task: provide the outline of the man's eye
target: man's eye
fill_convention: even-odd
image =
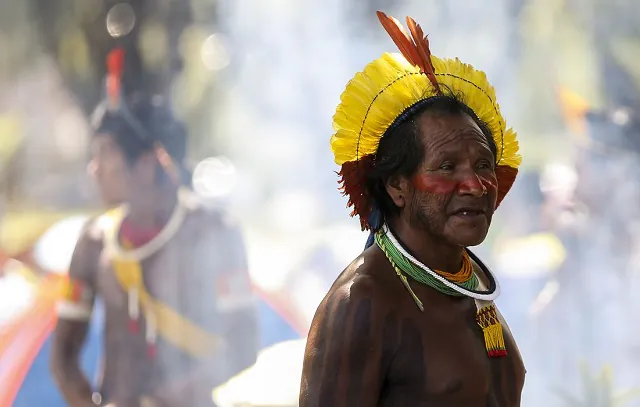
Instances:
[[[492,169],[493,167],[493,165],[488,161],[481,161],[478,165],[477,167],[480,169]]]
[[[449,171],[453,170],[455,168],[453,164],[451,163],[444,163],[439,166],[439,168],[440,170]]]

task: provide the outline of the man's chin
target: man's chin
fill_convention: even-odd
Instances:
[[[118,206],[124,203],[124,199],[118,198],[111,196],[107,196],[103,194],[102,197],[103,204],[107,207],[110,208]]]
[[[471,247],[479,245],[484,242],[486,237],[486,233],[482,234],[476,233],[463,233],[459,232],[454,234],[447,234],[447,240],[453,245],[461,247]]]
[[[454,224],[449,226],[446,235],[449,241],[457,246],[468,247],[476,246],[484,242],[488,233],[489,225],[489,221],[485,221],[474,224]]]
[[[472,247],[477,246],[484,242],[486,235],[485,237],[479,238],[475,238],[459,239],[455,242],[458,246],[463,247]]]

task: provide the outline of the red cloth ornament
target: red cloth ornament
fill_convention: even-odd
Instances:
[[[148,344],[147,349],[148,358],[153,359],[156,357],[157,353],[157,346],[154,344]]]
[[[120,230],[120,235],[121,241],[125,242],[125,244],[133,248],[140,247],[148,243],[158,235],[162,230],[164,226],[156,226],[149,228],[142,228],[132,223],[129,219],[125,219],[122,223]]]
[[[130,333],[134,334],[138,334],[139,332],[139,325],[137,321],[133,319],[130,319],[128,327]]]

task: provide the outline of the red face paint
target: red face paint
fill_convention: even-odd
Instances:
[[[485,188],[486,188],[488,193],[497,192],[497,179],[495,175],[496,174],[484,174],[480,176],[478,176],[480,180],[480,181]]]
[[[467,193],[476,194],[484,192],[486,188],[482,183],[478,175],[474,173],[472,176],[468,177],[461,182],[458,187],[458,191],[461,193]]]
[[[496,175],[492,173],[493,174],[485,174],[479,177],[482,184],[486,190],[487,194],[493,200],[492,205],[494,211],[498,204],[498,184],[497,180]]]
[[[455,180],[449,179],[440,175],[431,173],[417,174],[413,180],[413,184],[416,189],[424,192],[436,194],[451,194],[457,191],[465,191],[481,189],[486,189],[488,194],[497,192],[497,180],[493,174],[479,175],[475,174],[459,183]]]
[[[416,174],[413,180],[413,184],[416,189],[425,192],[435,194],[452,194],[457,189],[458,183],[454,180],[449,179],[440,175],[429,173],[422,174]]]

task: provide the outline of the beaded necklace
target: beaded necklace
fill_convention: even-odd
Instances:
[[[406,250],[394,235],[387,225],[383,224],[382,228],[377,232],[388,239],[387,252],[392,245],[399,253],[391,261],[400,267],[401,274],[405,274],[409,275],[407,270],[401,269],[404,262],[399,259],[404,258],[410,263],[417,267],[414,274],[424,276],[426,274],[453,290],[465,296],[484,301],[493,301],[499,296],[500,288],[498,283],[494,276],[488,268],[484,267],[485,271],[490,283],[489,290],[472,288],[465,287],[457,281],[448,278],[451,274],[435,271],[422,263]],[[473,256],[473,260],[480,263],[479,259]],[[459,278],[464,273],[457,273]],[[386,253],[388,258],[391,255]]]
[[[483,331],[486,349],[489,357],[501,357],[507,354],[501,323],[495,306],[492,301],[499,295],[499,287],[495,278],[488,269],[485,270],[491,286],[487,292],[477,291],[481,286],[479,279],[474,271],[473,264],[467,251],[463,250],[462,266],[460,272],[453,274],[431,269],[418,261],[405,250],[385,224],[375,235],[375,241],[390,262],[396,273],[420,310],[424,312],[424,305],[410,286],[407,276],[416,281],[426,285],[445,295],[456,296],[467,296],[475,299],[477,308],[476,321]]]
[[[454,296],[464,296],[465,294],[447,285],[440,280],[436,278],[430,273],[426,273],[425,271],[405,257],[390,240],[387,234],[378,232],[375,238],[378,245],[382,250],[398,274],[405,274],[418,282],[426,285],[444,294]],[[475,290],[478,286],[478,279],[476,275],[473,271],[473,266],[467,252],[463,251],[462,267],[460,272],[455,274],[444,273],[438,270],[434,270],[435,272],[458,286],[468,290]]]

